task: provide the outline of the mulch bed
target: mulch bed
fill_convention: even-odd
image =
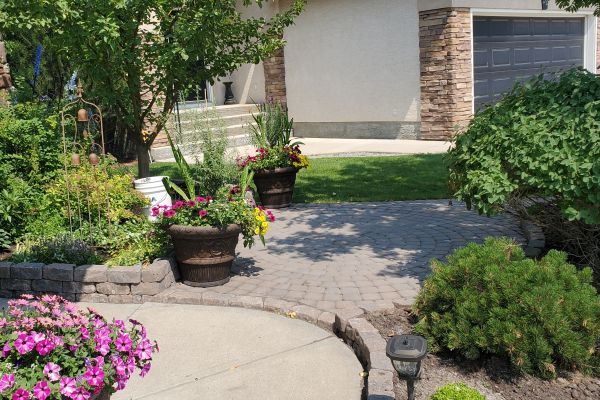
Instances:
[[[416,384],[416,400],[428,400],[437,389],[447,383],[460,381],[479,390],[489,400],[533,400],[600,399],[600,379],[589,377],[574,373],[563,373],[554,381],[546,381],[534,377],[521,375],[511,367],[508,361],[495,357],[475,362],[458,359],[449,355],[437,355],[429,354],[423,362],[422,378]],[[367,314],[367,318],[379,331],[386,340],[392,336],[400,333],[407,334],[412,333],[413,327],[410,310],[397,307],[394,311],[373,313]],[[399,382],[395,377],[394,388],[397,400],[405,400],[407,395],[405,382]]]

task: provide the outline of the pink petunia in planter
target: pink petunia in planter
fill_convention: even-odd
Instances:
[[[38,297],[24,295],[19,299],[9,301],[9,307],[0,314],[0,398],[15,400],[47,400],[54,399],[93,400],[108,399],[113,392],[124,389],[131,375],[137,371],[144,377],[150,369],[153,353],[158,350],[157,344],[148,339],[145,327],[135,320],[130,320],[129,326],[122,320],[108,321],[92,309],[81,310],[74,304],[58,296],[44,295]]]

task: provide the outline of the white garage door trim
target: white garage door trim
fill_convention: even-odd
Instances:
[[[474,46],[473,23],[473,18],[480,16],[524,17],[531,17],[549,18],[553,17],[568,18],[585,18],[584,47],[584,67],[591,72],[595,73],[600,60],[597,60],[597,47],[598,21],[596,16],[594,16],[593,11],[580,11],[575,13],[552,10],[545,11],[539,10],[493,9],[485,9],[471,8],[471,63],[472,101],[472,112],[475,113],[475,108],[474,61]]]

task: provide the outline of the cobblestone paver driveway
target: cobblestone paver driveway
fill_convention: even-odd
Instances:
[[[274,210],[278,220],[270,226],[266,248],[259,244],[249,250],[238,245],[239,254],[234,268],[236,274],[225,286],[204,289],[192,288],[179,284],[174,290],[227,293],[282,299],[301,303],[324,310],[336,311],[340,309],[358,307],[367,310],[386,308],[394,303],[406,305],[412,304],[423,280],[429,274],[429,261],[433,258],[443,258],[454,249],[472,241],[481,242],[487,236],[507,236],[524,241],[516,220],[507,215],[490,218],[466,210],[463,204],[448,205],[448,200],[379,203],[366,203],[315,205],[298,205],[286,210]]]

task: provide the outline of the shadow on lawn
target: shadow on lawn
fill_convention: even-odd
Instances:
[[[508,236],[520,239],[521,235],[516,223],[507,216],[488,218],[467,210],[461,203],[449,207],[447,200],[416,201],[379,203],[356,203],[313,205],[300,205],[282,214],[277,224],[282,224],[281,230],[277,229],[269,240],[267,251],[272,254],[286,257],[286,261],[293,262],[295,258],[307,260],[311,263],[340,263],[340,268],[351,267],[377,267],[379,276],[393,276],[412,277],[421,281],[428,275],[431,258],[443,258],[457,248],[471,241],[482,242],[487,236]]]

